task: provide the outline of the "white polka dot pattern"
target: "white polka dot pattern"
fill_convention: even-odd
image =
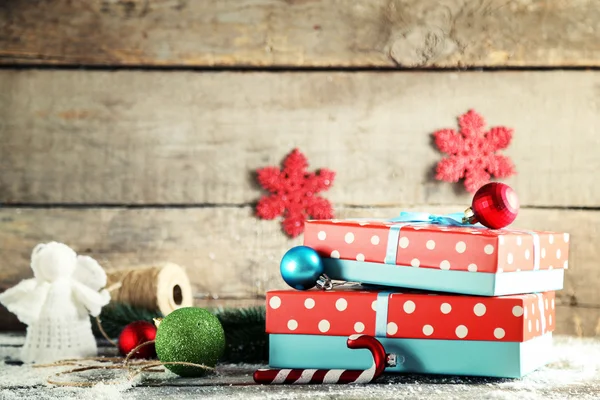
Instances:
[[[365,327],[365,325],[361,322],[356,322],[354,325],[354,331],[357,333],[362,333],[364,331]]]
[[[415,311],[416,307],[415,303],[413,301],[409,300],[404,303],[403,308],[406,313],[409,314],[413,313]]]
[[[335,305],[337,310],[340,311],[345,311],[348,305],[347,299],[341,298],[337,300]]]
[[[525,341],[554,330],[555,312],[555,300],[553,292],[542,293],[537,296],[529,294],[501,297],[462,296],[439,293],[432,297],[427,293],[394,293],[388,296],[386,328],[387,337],[457,340],[472,340],[516,342]],[[378,301],[377,292],[347,289],[340,291],[276,291],[267,293],[267,332],[339,336],[347,336],[358,333],[375,336],[377,324],[376,314]]]
[[[397,247],[392,247],[396,253],[396,264],[403,266],[413,266],[413,259],[419,260],[419,268],[440,269],[442,261],[449,261],[452,270],[486,273],[496,273],[500,267],[505,272],[528,271],[534,269],[534,236],[524,231],[506,229],[495,231],[462,227],[417,224],[402,226],[396,240]],[[398,225],[384,220],[341,220],[333,221],[313,220],[306,223],[304,244],[315,249],[322,256],[348,260],[362,260],[377,263],[385,263],[390,227]],[[536,232],[535,240],[538,245],[539,269],[544,270],[568,267],[569,234],[546,232]],[[445,262],[442,267],[447,267]]]
[[[362,262],[366,261],[365,260],[365,255],[361,253],[360,253],[356,255],[356,260]]]
[[[395,335],[398,331],[398,326],[396,323],[392,322],[389,322],[387,326],[387,334],[391,336]]]
[[[282,302],[281,301],[280,297],[276,296],[274,296],[270,298],[269,302],[269,306],[273,309],[278,309],[281,305]]]
[[[523,307],[517,305],[512,308],[512,314],[516,317],[521,317],[523,314]]]
[[[440,264],[440,269],[445,270],[449,270],[451,266],[449,261],[447,260],[443,260]]]
[[[405,249],[409,246],[409,239],[406,237],[401,237],[399,241],[399,247]]]
[[[354,234],[351,232],[347,232],[344,238],[344,239],[346,243],[351,244],[354,242]]]
[[[459,325],[456,329],[455,332],[457,337],[461,339],[465,338],[466,337],[468,333],[468,329],[467,327],[463,325]]]
[[[494,331],[494,337],[498,339],[500,339],[504,338],[505,334],[505,333],[504,329],[500,328],[496,328]]]
[[[320,332],[325,333],[329,331],[330,327],[330,323],[328,320],[322,319],[318,324],[318,328]]]
[[[416,258],[415,258],[411,260],[411,266],[417,268],[420,266],[420,260]]]
[[[474,307],[473,310],[474,314],[479,317],[485,315],[486,311],[486,307],[485,305],[481,303],[477,303]]]
[[[425,336],[430,336],[433,334],[434,330],[434,328],[430,325],[424,325],[422,331]]]
[[[443,303],[440,308],[441,312],[444,314],[449,314],[451,312],[452,308],[450,304],[448,303]]]
[[[306,309],[313,309],[315,305],[316,304],[314,299],[310,298],[308,298],[304,301],[304,305]]]

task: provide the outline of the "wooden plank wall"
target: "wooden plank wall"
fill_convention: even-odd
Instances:
[[[252,207],[261,195],[252,172],[263,166],[277,164],[295,146],[306,153],[313,168],[328,167],[338,172],[334,187],[324,195],[332,201],[339,217],[394,216],[401,210],[462,211],[471,197],[457,186],[434,181],[431,173],[441,156],[432,145],[431,132],[456,125],[456,117],[473,107],[492,125],[506,125],[515,129],[514,140],[507,153],[515,163],[519,174],[507,181],[518,191],[523,208],[516,225],[523,228],[571,231],[572,254],[564,292],[559,293],[558,332],[584,336],[600,335],[599,255],[600,191],[596,173],[600,168],[600,12],[594,0],[549,1],[507,0],[286,1],[86,0],[2,2],[0,8],[0,290],[30,275],[28,260],[32,246],[41,241],[60,240],[114,268],[169,260],[187,267],[199,300],[219,298],[221,306],[258,303],[267,289],[285,287],[278,274],[278,260],[288,248],[301,242],[284,237],[277,222],[256,220]],[[14,327],[6,312],[0,310],[0,330]]]

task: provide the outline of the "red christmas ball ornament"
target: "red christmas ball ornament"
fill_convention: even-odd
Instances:
[[[517,216],[519,209],[519,201],[515,191],[509,186],[505,184],[497,182],[493,182],[482,186],[475,194],[470,208],[465,211],[465,216],[464,221],[474,224],[478,222],[487,227],[493,229],[501,229],[511,224]]]
[[[135,348],[140,345],[146,342],[155,340],[157,329],[154,324],[146,321],[136,321],[127,325],[120,334],[118,340],[119,353],[125,356]],[[147,359],[156,357],[156,351],[153,343],[139,349],[131,358]]]

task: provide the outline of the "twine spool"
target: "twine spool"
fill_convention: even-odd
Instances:
[[[167,263],[162,265],[121,270],[107,271],[107,287],[111,288],[111,301],[119,302],[149,309],[157,309],[165,316],[176,309],[193,305],[192,289],[188,276],[183,268],[173,263]]]

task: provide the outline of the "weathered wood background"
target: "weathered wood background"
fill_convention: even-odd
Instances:
[[[519,174],[507,181],[518,191],[523,208],[516,225],[523,228],[565,231],[572,233],[570,265],[558,312],[558,332],[582,336],[600,336],[600,248],[598,242],[600,223],[600,130],[600,9],[594,0],[477,0],[315,1],[57,0],[50,1],[6,1],[0,5],[0,291],[31,275],[28,260],[31,249],[40,241],[60,240],[98,259],[105,267],[118,268],[167,260],[186,266],[201,304],[239,305],[260,302],[266,289],[285,287],[278,274],[278,260],[288,248],[301,242],[284,237],[277,222],[256,220],[252,207],[262,193],[252,174],[259,167],[277,164],[295,146],[308,155],[312,168],[327,167],[339,172],[333,188],[324,195],[333,202],[339,217],[392,216],[405,209],[445,212],[464,209],[471,197],[458,186],[433,181],[433,167],[442,156],[432,145],[431,132],[456,125],[456,117],[473,107],[492,125],[508,125],[516,131],[509,151]],[[0,329],[14,328],[13,319],[0,309]]]

